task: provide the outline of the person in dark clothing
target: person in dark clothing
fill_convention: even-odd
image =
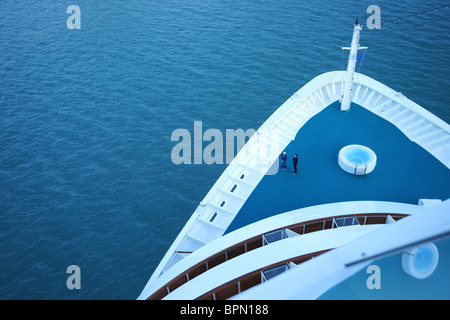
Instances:
[[[295,156],[293,158],[294,173],[292,174],[296,175],[297,173],[298,156],[298,155],[299,154],[295,154]]]
[[[283,152],[282,156],[281,154],[281,161],[282,161],[280,169],[282,170],[286,170],[286,165],[287,157],[286,152]]]

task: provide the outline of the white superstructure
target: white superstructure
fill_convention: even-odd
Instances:
[[[322,74],[310,81],[283,103],[261,126],[222,174],[199,205],[177,237],[160,263],[140,295],[138,299],[222,299],[234,297],[250,299],[279,298],[314,298],[335,282],[330,280],[333,275],[349,276],[364,264],[369,256],[376,256],[401,246],[407,246],[406,242],[421,239],[418,223],[427,230],[429,237],[450,233],[450,221],[446,218],[439,221],[431,221],[426,215],[442,218],[449,209],[449,202],[421,199],[417,205],[380,201],[348,201],[308,207],[282,213],[246,226],[224,235],[228,228],[258,185],[278,159],[279,155],[296,137],[300,129],[312,118],[336,101],[341,101],[341,110],[350,110],[350,104],[355,103],[394,125],[410,140],[415,142],[450,170],[450,126],[400,93],[363,74],[355,73],[356,55],[359,48],[360,25],[355,23],[347,71],[335,71]],[[392,235],[402,231],[405,238],[385,243],[373,250],[366,249],[367,242],[357,239],[368,239]],[[297,276],[307,280],[304,287],[290,288],[279,294]],[[338,265],[329,265],[336,255],[343,252]],[[314,280],[322,283],[316,290],[308,291]],[[358,248],[364,248],[365,256],[357,259]],[[326,274],[310,275],[316,269],[321,268]],[[272,281],[273,274],[284,273],[277,281]],[[346,264],[360,266],[355,269],[347,268]],[[428,209],[428,203],[439,205]],[[376,171],[368,176],[373,177]]]
[[[263,135],[255,134],[227,168],[200,204],[174,242],[156,270],[139,298],[146,299],[158,278],[181,261],[205,245],[221,237],[240,209],[264,175],[261,171],[261,167],[252,167],[252,163],[256,163],[257,155],[252,150],[252,145],[258,145],[258,139],[266,139]],[[450,168],[450,126],[443,121],[404,96],[373,79],[362,74],[355,73],[353,84],[353,96],[352,101],[392,123],[400,129],[409,139],[418,143],[448,168]],[[335,71],[322,74],[309,82],[291,97],[264,123],[258,131],[266,133],[274,129],[280,137],[278,148],[281,151],[293,140],[298,130],[311,118],[334,101],[338,100],[343,94],[347,75],[346,71]],[[269,160],[273,163],[278,160],[278,154]],[[266,164],[265,167],[268,171],[271,166]]]

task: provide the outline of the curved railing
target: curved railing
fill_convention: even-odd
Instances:
[[[261,247],[267,243],[266,235],[270,234],[278,230],[283,230],[287,236],[295,236],[323,230],[330,229],[339,225],[342,218],[349,217],[355,217],[357,224],[363,225],[378,224],[384,224],[388,222],[389,217],[395,221],[407,216],[407,214],[371,213],[364,214],[340,215],[327,217],[303,222],[278,228],[250,238],[240,242],[219,252],[196,264],[179,275],[156,291],[146,299],[151,300],[160,300],[184,284],[201,274],[223,263],[240,255]]]
[[[251,288],[266,281],[265,275],[267,271],[275,270],[278,268],[286,266],[287,269],[292,263],[296,265],[300,264],[332,249],[329,249],[319,251],[295,257],[286,260],[280,261],[278,263],[255,270],[240,277],[232,280],[215,288],[196,298],[195,300],[224,300]]]
[[[282,151],[294,138],[298,131],[310,118],[342,96],[345,77],[345,71],[333,71],[318,76],[309,82],[288,99],[261,127],[250,139],[216,182],[192,215],[154,272],[147,285],[155,281],[158,277],[191,253],[206,244],[221,237],[250,194],[278,157],[277,151]],[[450,126],[446,123],[404,96],[379,82],[362,74],[355,73],[353,101],[397,126],[409,139],[418,143],[446,166],[450,168],[450,156],[448,150],[450,146]],[[273,152],[267,161],[259,161],[258,144],[270,146]],[[270,139],[275,134],[278,138],[276,142]]]

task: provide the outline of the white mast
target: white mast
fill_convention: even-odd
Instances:
[[[343,95],[340,101],[341,103],[341,111],[349,111],[352,100],[353,80],[355,69],[358,49],[367,49],[367,47],[359,47],[360,30],[362,30],[362,26],[358,24],[358,20],[356,20],[354,27],[353,35],[352,40],[351,47],[343,47],[342,50],[350,50],[346,77]]]

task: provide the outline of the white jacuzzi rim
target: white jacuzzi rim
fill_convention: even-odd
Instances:
[[[367,174],[373,171],[376,165],[377,157],[374,151],[369,148],[365,146],[356,144],[351,144],[353,145],[348,145],[343,147],[339,152],[338,158],[338,162],[341,168],[345,171],[352,174],[356,174],[357,165],[361,165],[348,160],[346,156],[346,152],[351,149],[357,149],[362,150],[368,153],[370,157],[369,161],[364,164],[365,168],[364,174]]]
[[[433,242],[429,242],[407,249],[402,255],[402,266],[404,271],[415,278],[420,279],[424,279],[430,276],[435,270],[438,264],[439,258],[439,252],[437,247]],[[429,251],[425,257],[420,257],[420,253],[423,249]],[[418,266],[418,264],[422,264],[422,266]]]

